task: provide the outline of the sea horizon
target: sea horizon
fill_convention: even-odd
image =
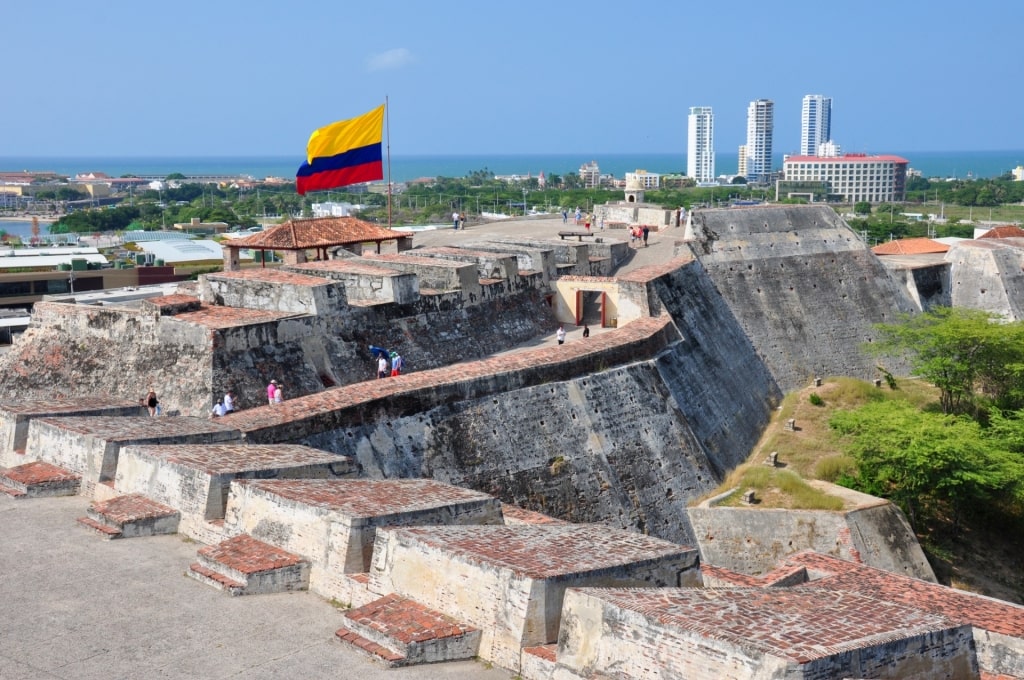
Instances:
[[[385,162],[385,176],[396,182],[405,182],[424,177],[464,177],[476,171],[487,170],[497,175],[537,176],[578,172],[581,165],[595,161],[602,172],[619,178],[638,169],[661,174],[686,173],[686,153],[558,153],[553,154],[505,154],[393,155],[389,166]],[[183,156],[0,156],[0,171],[52,172],[68,176],[93,172],[103,172],[114,177],[125,175],[167,176],[171,174],[245,176],[260,180],[268,177],[293,178],[302,157],[267,155],[239,156]],[[911,168],[928,178],[986,178],[997,177],[1024,163],[1024,150],[1000,151],[948,151],[890,152],[908,160]],[[737,173],[738,153],[716,153],[716,175],[729,175]],[[774,154],[774,167],[782,168],[783,154]]]

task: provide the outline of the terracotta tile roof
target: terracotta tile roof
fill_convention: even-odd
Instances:
[[[992,228],[979,237],[981,239],[992,239],[1007,238],[1024,237],[1024,229],[1011,225],[1006,225]]]
[[[877,255],[914,255],[919,254],[942,253],[948,252],[950,248],[948,245],[926,238],[921,237],[895,240],[872,247],[872,251]]]
[[[400,239],[412,239],[411,234],[388,229],[351,217],[333,217],[291,220],[247,237],[230,241],[228,245],[232,247],[284,250],[299,250],[330,247],[373,241],[377,242]]]

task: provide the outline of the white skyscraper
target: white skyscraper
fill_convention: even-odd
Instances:
[[[802,101],[800,155],[805,156],[818,155],[820,146],[831,141],[831,112],[832,102],[831,98],[820,95],[806,95]]]
[[[774,105],[772,100],[760,99],[751,102],[748,107],[747,126],[746,161],[746,177],[749,182],[761,182],[769,179],[772,169],[773,119]]]
[[[712,107],[690,107],[688,121],[687,175],[700,183],[714,182],[715,177],[714,123]]]

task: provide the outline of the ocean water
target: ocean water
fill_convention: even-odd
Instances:
[[[565,174],[578,171],[582,164],[596,160],[602,172],[622,178],[625,173],[641,169],[657,173],[684,173],[686,166],[686,153],[510,155],[506,154],[434,156],[391,156],[390,178],[397,183],[423,177],[463,177],[475,171],[485,169],[499,175]],[[115,177],[127,174],[165,176],[179,172],[186,175],[218,175],[293,178],[302,157],[253,156],[249,157],[0,157],[0,171],[50,171],[69,176],[90,172],[102,172]],[[1002,151],[944,152],[891,152],[908,159],[912,167],[927,177],[986,178],[998,176],[1024,163],[1024,150]],[[716,174],[734,174],[737,169],[737,153],[716,154]],[[777,154],[774,166],[782,168],[782,156]]]

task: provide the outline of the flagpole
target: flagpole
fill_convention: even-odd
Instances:
[[[388,177],[387,181],[388,183],[387,191],[388,201],[388,228],[392,228],[392,189],[391,172],[390,149],[389,105],[388,97],[386,94],[385,101],[385,117],[387,136],[387,141],[386,145],[387,153]]]

